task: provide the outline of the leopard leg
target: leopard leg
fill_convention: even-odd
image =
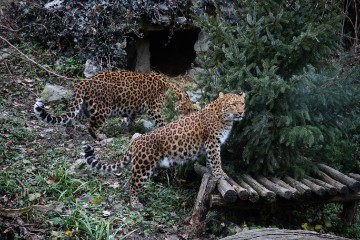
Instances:
[[[143,204],[139,201],[138,197],[138,193],[142,191],[145,184],[153,174],[154,167],[135,165],[138,164],[134,159],[135,164],[133,166],[131,178],[132,179],[130,193],[130,200],[131,208],[134,210],[139,210],[143,209]],[[139,167],[143,167],[142,169]]]
[[[88,130],[90,134],[93,138],[97,140],[102,140],[100,139],[105,137],[101,137],[97,134],[97,130],[103,125],[106,120],[107,116],[109,115],[110,111],[105,111],[107,112],[102,112],[101,114],[97,113],[93,114],[90,118],[89,124],[88,126]]]
[[[205,145],[207,156],[206,165],[211,171],[213,176],[217,178],[217,179],[224,178],[228,178],[227,174],[224,172],[221,166],[220,147],[220,145],[213,142],[207,142],[209,143],[205,143]]]

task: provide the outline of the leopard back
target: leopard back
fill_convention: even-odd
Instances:
[[[91,135],[96,139],[99,139],[95,132],[103,125],[107,118],[112,117],[127,117],[129,121],[128,128],[132,127],[136,115],[143,114],[148,114],[155,122],[156,126],[163,126],[165,122],[160,110],[166,100],[165,92],[174,87],[174,85],[169,83],[163,75],[154,73],[138,73],[130,71],[116,71],[114,72],[107,72],[99,73],[87,79],[81,80],[75,87],[75,93],[66,113],[57,117],[50,114],[45,110],[43,102],[39,99],[34,106],[34,111],[37,117],[48,123],[67,125],[67,128],[73,127],[74,120],[84,116],[90,118],[88,128]],[[196,109],[186,94],[177,88],[174,91],[177,97],[176,107],[179,109],[179,114],[186,114]]]

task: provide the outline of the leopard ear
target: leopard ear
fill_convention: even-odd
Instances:
[[[245,98],[246,97],[246,93],[244,92],[240,93],[239,95],[244,97]]]
[[[223,98],[224,97],[224,93],[223,92],[219,92],[219,98]]]

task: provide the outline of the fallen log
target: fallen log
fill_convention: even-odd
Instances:
[[[287,239],[296,240],[322,240],[326,239],[330,240],[334,239],[335,240],[351,240],[349,239],[327,234],[323,234],[311,231],[299,230],[275,229],[271,228],[262,229],[252,230],[243,231],[234,235],[223,238],[220,240],[256,240],[289,240]]]
[[[288,199],[292,198],[293,195],[292,192],[285,188],[281,187],[281,186],[276,184],[272,182],[266,178],[262,176],[259,176],[255,179],[263,185],[268,189],[274,192],[278,195],[286,199]]]
[[[274,177],[270,177],[269,179],[276,184],[280,186],[289,190],[292,194],[295,199],[298,199],[300,197],[300,193],[294,188],[280,179]]]
[[[318,174],[321,179],[326,182],[330,184],[336,188],[339,193],[345,195],[349,193],[349,190],[347,186],[335,180],[330,177],[325,173],[323,171],[319,171]]]
[[[337,194],[337,191],[335,187],[325,182],[318,179],[316,179],[308,176],[304,178],[308,179],[307,180],[311,181],[324,188],[325,188],[326,192],[328,192],[329,195],[333,196]]]
[[[285,176],[284,179],[284,181],[288,184],[293,187],[302,195],[308,196],[311,195],[312,190],[307,186],[301,182],[294,179],[288,176]]]
[[[276,197],[276,194],[273,192],[267,189],[263,186],[260,184],[248,174],[243,174],[242,177],[246,183],[252,187],[261,197],[263,197],[270,202],[275,201]]]
[[[220,193],[226,202],[235,202],[238,194],[230,184],[224,179],[219,179],[218,181],[217,188]],[[209,169],[208,168],[197,163],[196,164],[195,162],[194,167],[195,172],[202,176],[206,173],[211,174]]]
[[[309,180],[305,178],[300,181],[305,184],[307,186],[316,194],[320,196],[323,196],[325,194],[326,190],[322,187]]]
[[[318,164],[319,168],[319,169],[323,171],[336,180],[344,184],[354,191],[359,193],[360,189],[360,182],[355,180],[336,170],[326,165],[322,164]]]

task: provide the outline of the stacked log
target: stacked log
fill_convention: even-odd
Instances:
[[[360,175],[351,173],[348,176],[324,164],[318,164],[319,170],[315,176],[307,176],[300,180],[296,180],[288,176],[282,178],[258,176],[253,177],[248,174],[243,174],[238,177],[236,181],[229,177],[225,179],[215,179],[207,167],[195,163],[194,168],[199,175],[203,176],[203,180],[195,205],[192,217],[192,225],[198,225],[203,217],[207,210],[213,206],[226,206],[246,208],[253,206],[261,207],[270,204],[278,203],[285,204],[287,200],[293,200],[288,202],[288,205],[294,205],[294,203],[301,203],[303,198],[305,203],[344,202],[343,216],[348,222],[354,219],[355,212],[360,198]],[[216,188],[217,192],[212,191]],[[217,183],[215,187],[214,181]]]
[[[300,180],[296,180],[288,176],[282,178],[258,176],[253,177],[248,174],[241,174],[236,181],[230,178],[219,180],[216,187],[221,197],[214,197],[216,194],[213,194],[214,201],[211,202],[214,204],[220,204],[221,198],[227,203],[232,203],[238,200],[243,201],[250,201],[251,203],[255,203],[262,199],[268,202],[275,202],[278,196],[281,199],[300,199],[304,197],[309,197],[312,195],[320,197],[335,196],[339,194],[346,196],[350,194],[350,190],[355,193],[360,192],[360,174],[350,174],[348,176],[324,164],[319,164],[319,172],[314,176],[307,176]],[[199,175],[210,174],[210,171],[204,166],[195,163],[194,168]]]

